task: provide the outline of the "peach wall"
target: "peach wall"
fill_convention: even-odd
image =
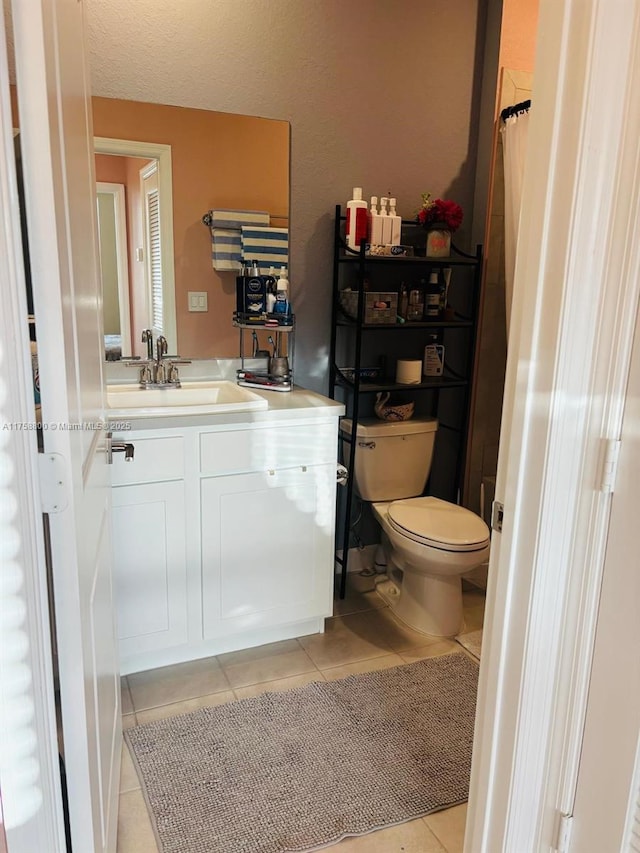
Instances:
[[[238,356],[238,335],[232,324],[232,313],[235,306],[235,273],[219,273],[212,269],[210,232],[201,222],[202,216],[213,207],[267,210],[274,216],[289,217],[289,126],[287,122],[202,110],[104,98],[92,98],[95,136],[169,144],[172,148],[177,341],[169,341],[169,350],[189,357]],[[191,314],[187,309],[187,291],[203,291],[208,294],[209,312]],[[135,342],[139,332],[134,318],[133,338]]]
[[[499,67],[509,69],[533,72],[534,68],[538,16],[539,0],[503,0],[503,7]]]
[[[109,183],[126,184],[126,158],[102,154],[95,154],[95,159],[96,181]]]

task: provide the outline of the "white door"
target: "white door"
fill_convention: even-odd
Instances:
[[[640,493],[640,310],[638,315],[622,432],[618,468],[612,504],[584,733],[571,834],[571,853],[590,853],[595,850],[622,850],[629,792],[632,788],[640,722],[640,635],[638,631],[638,614],[640,610],[640,575],[636,535],[629,536],[627,532],[637,530]]]
[[[103,356],[91,118],[83,4],[77,0],[13,0],[13,11],[18,92],[26,201],[40,371],[44,452],[43,490],[49,510],[51,556],[56,617],[61,706],[73,849],[79,853],[115,851],[121,738],[119,680],[113,615],[110,528],[110,492],[105,446],[102,361]]]

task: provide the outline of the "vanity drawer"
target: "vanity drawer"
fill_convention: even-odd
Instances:
[[[180,480],[184,478],[184,459],[183,440],[182,436],[169,436],[160,438],[135,439],[131,442],[134,446],[134,459],[127,462],[124,457],[124,453],[114,453],[111,469],[111,482],[113,486],[155,482],[171,480]],[[126,434],[119,434],[114,437],[114,441],[127,441]]]
[[[210,475],[256,472],[332,462],[337,460],[337,419],[330,423],[314,423],[307,426],[288,426],[280,424],[258,429],[249,429],[210,433],[203,433],[200,438],[200,473]]]

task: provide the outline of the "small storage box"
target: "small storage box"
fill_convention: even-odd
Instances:
[[[398,293],[394,292],[366,292],[362,295],[365,301],[364,310],[364,322],[368,324],[388,324],[397,322]],[[346,314],[353,319],[357,319],[358,291],[345,290],[340,293],[341,304]]]

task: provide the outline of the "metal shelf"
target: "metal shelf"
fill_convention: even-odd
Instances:
[[[432,393],[424,399],[436,417],[447,401],[441,391],[452,388],[451,394],[460,394],[460,423],[446,427],[458,436],[456,447],[457,459],[451,480],[456,490],[460,490],[463,478],[470,410],[471,382],[474,370],[482,261],[482,247],[478,245],[475,255],[469,255],[452,245],[453,254],[446,258],[367,255],[364,241],[357,252],[346,249],[342,233],[342,226],[345,220],[340,206],[336,206],[334,234],[332,323],[331,327],[329,396],[334,398],[337,390],[351,420],[358,423],[361,396],[383,392]],[[459,269],[457,299],[452,301],[457,318],[400,323],[368,324],[364,322],[364,282],[372,266],[385,268],[385,272],[392,267],[454,267]],[[444,376],[425,378],[418,384],[400,384],[393,381],[362,379],[361,374],[364,337],[371,346],[373,332],[401,331],[405,333],[422,330],[426,341],[429,331],[442,331],[443,336],[461,328],[469,333],[454,340],[460,343],[447,343],[447,347],[462,347],[457,352],[457,362],[464,362],[463,375],[446,372]],[[340,597],[345,597],[351,530],[354,462],[357,442],[344,438],[345,462],[351,474],[344,489],[342,516],[343,525],[341,542],[336,541],[336,562],[341,566]],[[357,317],[351,318],[345,314],[340,302],[340,270],[355,266],[357,272]],[[353,380],[346,379],[337,366],[336,354],[339,331],[342,340],[349,349],[349,360],[353,367]],[[386,344],[401,348],[397,338],[386,337]],[[419,223],[403,221],[403,227],[412,226],[420,229]],[[472,275],[472,286],[466,289],[468,281],[459,281]],[[407,339],[415,344],[415,335]],[[346,358],[344,348],[340,358]],[[337,537],[341,528],[337,524]]]

